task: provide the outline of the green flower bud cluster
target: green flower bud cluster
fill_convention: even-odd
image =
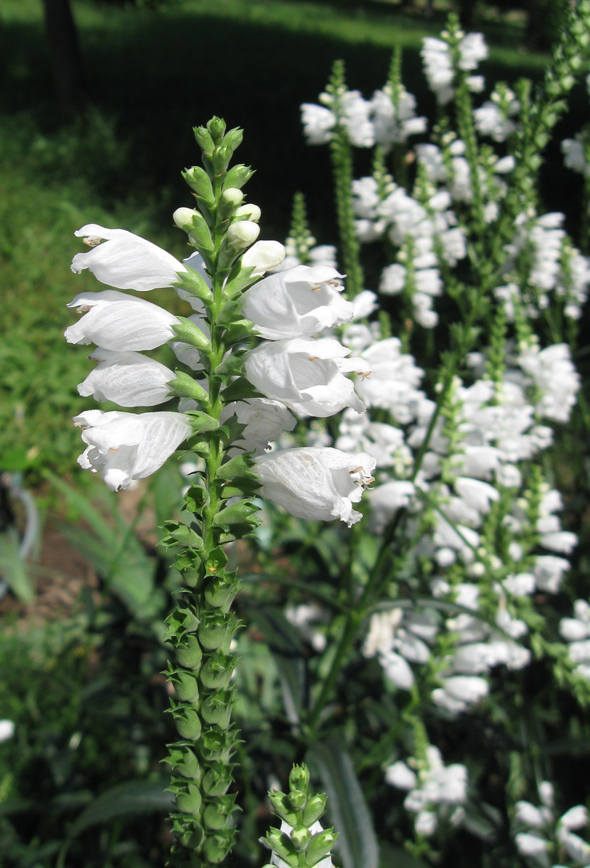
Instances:
[[[307,265],[310,263],[309,254],[309,250],[316,244],[316,240],[309,229],[305,199],[303,192],[294,193],[292,213],[290,232],[285,244],[287,254],[291,256],[295,256],[301,264]]]
[[[236,571],[226,569],[229,561],[223,545],[252,533],[259,523],[254,497],[259,486],[248,455],[228,453],[230,445],[240,438],[244,428],[234,414],[222,424],[220,415],[228,403],[257,394],[242,376],[242,353],[235,345],[255,333],[251,323],[239,317],[239,295],[261,276],[254,266],[243,267],[242,254],[257,239],[260,208],[245,204],[242,188],[253,173],[244,165],[228,166],[243,136],[240,130],[227,131],[223,120],[216,118],[194,132],[202,151],[203,166],[185,170],[184,175],[195,196],[196,208],[180,208],[173,217],[202,258],[209,280],[190,266],[177,283],[184,297],[193,297],[204,312],[207,330],[199,328],[192,320],[180,318],[175,330],[177,339],[199,354],[202,371],[194,376],[179,371],[170,385],[172,394],[193,401],[196,408],[187,412],[194,432],[188,448],[201,457],[204,469],[195,476],[185,495],[182,520],[165,522],[162,544],[170,550],[183,584],[176,609],[169,615],[166,640],[175,653],[166,673],[173,690],[170,710],[179,738],[169,746],[170,788],[177,798],[172,820],[175,841],[172,850],[174,864],[202,868],[220,864],[231,849],[235,834],[232,817],[235,807],[232,758],[240,739],[231,718],[235,691],[230,682],[235,664],[231,642],[240,625],[230,607],[239,588]]]
[[[282,820],[281,829],[271,828],[261,842],[291,868],[312,868],[328,857],[335,843],[337,836],[333,829],[323,830],[319,821],[326,809],[327,796],[320,794],[311,795],[309,791],[309,771],[305,765],[294,765],[289,778],[290,793],[272,792],[268,795],[274,812]]]
[[[347,294],[351,299],[364,290],[364,275],[360,260],[360,244],[356,231],[352,192],[353,168],[352,148],[343,118],[342,98],[346,92],[345,66],[343,60],[336,60],[333,65],[332,72],[326,90],[330,98],[330,108],[337,119],[330,142],[330,149],[335,192],[336,210],[342,257],[343,272],[347,274]]]

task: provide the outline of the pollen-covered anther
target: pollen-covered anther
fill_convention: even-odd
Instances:
[[[309,357],[309,361],[315,361],[319,360],[319,357],[317,356],[313,356],[315,357]]]
[[[93,248],[97,246],[102,243],[102,239],[97,236],[92,236],[83,239],[83,243],[89,247]]]

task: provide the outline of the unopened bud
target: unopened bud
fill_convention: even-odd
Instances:
[[[176,798],[178,810],[184,813],[192,814],[196,814],[199,812],[202,802],[202,797],[200,791],[197,786],[193,784],[189,784],[186,792],[179,793]]]
[[[239,206],[242,201],[244,197],[244,193],[240,189],[233,187],[229,187],[223,191],[221,197],[221,201],[225,204],[231,205],[235,207]],[[241,207],[247,207],[246,205]]]
[[[305,859],[306,865],[312,868],[324,857],[330,852],[334,845],[337,837],[331,830],[327,830],[313,836],[309,844],[305,853]]]
[[[289,776],[289,785],[292,790],[297,790],[306,791],[309,784],[310,778],[309,770],[305,764],[300,765],[302,766],[294,765]]]
[[[229,228],[227,234],[227,244],[237,248],[246,248],[253,244],[257,239],[260,232],[259,226],[255,223],[248,220],[233,223]]]
[[[194,709],[181,707],[174,710],[175,723],[177,730],[181,737],[193,741],[199,738],[202,730],[201,722],[197,713]]]
[[[217,142],[224,136],[226,128],[225,120],[215,116],[207,123],[207,129],[214,141]]]
[[[195,210],[184,207],[182,207],[175,210],[173,214],[173,220],[176,226],[184,231],[188,232],[192,228],[193,218],[197,212]]]
[[[195,703],[199,696],[199,691],[197,681],[194,675],[184,671],[178,673],[174,683],[176,697],[182,701]]]
[[[320,818],[325,811],[327,803],[327,796],[324,794],[318,794],[311,797],[308,801],[303,811],[302,821],[306,826],[310,826]]]
[[[285,257],[285,249],[283,245],[276,241],[258,241],[247,250],[242,257],[241,264],[243,268],[247,268],[254,267],[253,276],[261,275],[281,264]]]
[[[261,209],[256,205],[252,203],[248,203],[243,205],[242,205],[237,209],[236,214],[237,217],[245,217],[250,220],[254,222],[259,222],[261,215]]]
[[[297,811],[301,811],[305,807],[307,800],[307,793],[299,790],[291,790],[289,793],[289,800],[293,808]]]
[[[294,847],[298,850],[304,850],[307,846],[311,838],[311,832],[304,825],[293,828],[290,834],[290,837]]]

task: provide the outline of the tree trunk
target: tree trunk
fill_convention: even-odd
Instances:
[[[46,29],[50,47],[54,82],[58,104],[63,115],[70,115],[83,109],[86,103],[85,77],[77,32],[69,0],[43,0]]]

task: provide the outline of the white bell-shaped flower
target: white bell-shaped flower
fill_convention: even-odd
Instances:
[[[186,271],[185,266],[168,253],[152,243],[126,230],[120,229],[108,229],[96,224],[88,224],[74,233],[78,237],[83,237],[86,244],[92,248],[89,252],[76,254],[71,265],[71,270],[76,273],[88,268],[100,282],[118,289],[133,289],[139,291],[146,291],[170,286],[178,280],[178,275]]]
[[[249,354],[245,362],[246,377],[266,397],[280,401],[296,413],[306,416],[325,417],[333,415],[346,407],[350,407],[360,413],[364,411],[364,404],[355,393],[353,382],[343,374],[349,371],[367,375],[371,372],[369,366],[362,358],[345,358],[350,351],[333,338],[314,340],[302,338],[296,338],[289,340],[279,340],[262,344]]]
[[[350,526],[361,519],[361,513],[353,509],[353,504],[360,501],[364,487],[373,481],[371,475],[376,461],[365,453],[350,455],[329,447],[318,448],[309,447],[289,450],[256,459],[254,471],[262,482],[261,496],[279,504],[296,517],[328,521],[339,519],[346,522]]]
[[[87,445],[85,452],[77,459],[81,467],[99,473],[109,488],[114,491],[128,488],[134,480],[144,478],[155,472],[191,433],[191,424],[183,414],[172,412],[160,412],[137,414],[116,411],[108,412],[89,410],[74,418],[74,423],[82,428],[82,439]]]
[[[78,387],[79,394],[85,397],[92,395],[97,401],[112,401],[124,407],[153,406],[167,401],[170,397],[169,382],[175,378],[175,373],[164,365],[139,353],[133,352],[117,352],[98,347],[88,358],[98,361],[98,365]]]
[[[244,315],[255,324],[260,335],[265,339],[274,340],[300,336],[311,336],[324,329],[339,325],[352,319],[354,311],[353,305],[341,297],[343,287],[339,280],[342,276],[336,269],[326,266],[309,267],[304,265],[300,265],[270,275],[257,283],[244,293],[242,301]]]
[[[77,312],[85,314],[78,322],[66,329],[65,336],[68,343],[81,344],[89,344],[94,343],[105,349],[117,351],[133,351],[150,350],[162,345],[175,335],[171,326],[178,321],[175,316],[162,308],[148,301],[113,290],[107,290],[97,293],[88,292],[79,294],[66,306],[76,308]]]

